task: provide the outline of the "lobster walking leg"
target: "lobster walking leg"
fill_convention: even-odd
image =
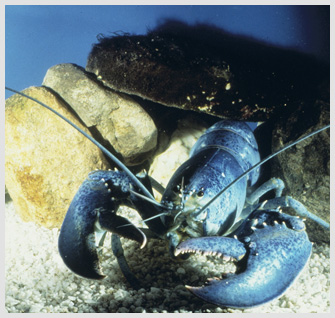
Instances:
[[[284,183],[281,179],[277,178],[272,178],[266,182],[254,191],[248,196],[247,195],[246,201],[249,205],[243,211],[241,215],[243,218],[248,216],[257,206],[257,203],[261,196],[270,191],[275,190],[275,198],[265,201],[262,205],[263,209],[273,210],[277,210],[281,207],[289,207],[294,209],[297,215],[303,217],[308,218],[316,222],[326,229],[329,229],[329,224],[314,214],[308,211],[304,205],[290,196],[281,196],[282,192],[284,188]]]
[[[271,179],[267,181],[260,186],[250,194],[246,197],[246,206],[241,213],[241,214],[240,218],[243,219],[247,217],[256,209],[260,206],[258,203],[259,199],[265,194],[269,192],[274,190],[275,191],[275,195],[276,197],[280,197],[285,186],[283,181],[281,179],[277,178],[271,178]],[[272,209],[276,209],[278,207],[272,207]],[[236,224],[235,228],[240,225]]]
[[[141,287],[140,283],[136,277],[132,272],[130,269],[128,264],[125,258],[124,253],[120,239],[118,235],[113,233],[111,238],[112,242],[111,241],[112,249],[113,253],[117,260],[120,268],[127,281],[128,281],[133,288],[137,290],[141,288]]]
[[[275,195],[276,197],[280,197],[285,186],[283,181],[281,179],[277,178],[272,178],[266,182],[259,187],[246,197],[246,202],[251,205],[257,203],[261,196],[273,190],[275,190]]]
[[[128,282],[132,287],[133,289],[137,290],[143,287],[140,282],[133,273],[130,268],[124,255],[124,251],[122,247],[122,242],[121,244],[120,236],[114,233],[112,233],[111,240],[112,251],[118,262],[121,271]],[[156,234],[149,229],[145,228],[140,228],[148,239],[154,238],[158,238]]]
[[[304,205],[300,202],[290,196],[283,196],[266,201],[263,207],[265,209],[274,209],[280,207],[289,207],[295,210],[296,213],[301,217],[308,218],[314,221],[323,227],[328,230],[330,229],[330,225],[326,222],[314,214],[308,211]]]

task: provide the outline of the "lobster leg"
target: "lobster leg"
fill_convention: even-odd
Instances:
[[[330,225],[326,222],[314,214],[308,211],[304,205],[290,196],[283,196],[266,201],[263,207],[265,209],[274,209],[280,207],[289,207],[294,209],[297,215],[301,217],[309,218],[328,230],[330,229]]]
[[[118,235],[113,233],[111,238],[112,242],[111,241],[112,249],[113,253],[117,260],[120,268],[122,272],[126,279],[133,288],[137,290],[141,288],[141,286],[138,280],[135,275],[134,275],[130,269],[128,264],[125,258],[124,253],[120,239]]]
[[[270,191],[275,190],[275,198],[265,201],[261,208],[271,210],[276,210],[280,207],[290,207],[294,209],[297,215],[308,218],[316,222],[326,229],[330,228],[328,223],[323,220],[307,210],[305,206],[290,196],[281,196],[282,192],[284,188],[284,183],[281,179],[277,178],[272,178],[266,182],[250,194],[246,199],[247,204],[249,204],[242,212],[241,217],[244,218],[248,216],[256,207],[258,205],[257,203],[261,196]]]
[[[279,297],[289,288],[305,266],[310,256],[312,246],[304,229],[305,225],[301,219],[274,211],[254,211],[242,225],[235,234],[240,242],[243,242],[244,246],[247,251],[242,260],[237,263],[237,270],[235,274],[227,275],[223,280],[212,280],[206,285],[202,287],[187,287],[192,293],[208,302],[224,307],[241,308],[248,308],[258,306]],[[182,242],[177,248],[176,253],[197,252],[211,252],[206,244],[202,244],[203,237]],[[212,240],[218,245],[227,243],[227,237],[213,237]]]
[[[273,190],[275,190],[275,195],[276,197],[280,197],[285,186],[283,181],[281,179],[277,178],[272,178],[266,182],[246,197],[246,202],[251,205],[257,203],[261,196]]]

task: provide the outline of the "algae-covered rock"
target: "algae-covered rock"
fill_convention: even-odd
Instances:
[[[315,97],[315,87],[325,78],[329,78],[329,65],[325,65],[311,56],[290,50],[276,47],[245,37],[228,34],[217,28],[200,24],[192,26],[185,24],[172,21],[165,23],[144,35],[133,35],[127,34],[108,37],[100,37],[99,42],[94,45],[87,61],[86,70],[95,74],[107,86],[118,91],[144,98],[160,104],[236,120],[255,121],[263,121],[280,114],[287,108],[294,110],[296,100],[305,100]]]

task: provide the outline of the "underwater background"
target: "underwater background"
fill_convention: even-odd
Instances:
[[[88,55],[99,34],[110,36],[117,34],[145,34],[169,21],[191,25],[202,24],[215,27],[235,35],[243,35],[282,48],[289,48],[312,55],[326,62],[330,59],[330,21],[329,6],[240,6],[236,5],[208,6],[187,5],[179,6],[36,6],[6,6],[5,13],[6,39],[6,86],[21,90],[31,86],[40,86],[47,70],[54,65],[64,63],[75,63],[81,66],[86,65]],[[138,246],[127,240],[123,242],[130,264],[151,288],[147,290],[143,289],[138,292],[130,289],[120,272],[107,242],[102,255],[103,268],[108,277],[104,282],[87,280],[77,276],[66,269],[59,256],[57,245],[59,230],[44,228],[32,223],[23,222],[15,212],[13,201],[6,203],[6,312],[221,312],[241,312],[241,310],[223,309],[200,301],[184,289],[184,283],[196,284],[207,277],[217,276],[226,270],[218,261],[208,262],[205,257],[182,265],[171,262],[164,242],[157,245],[150,241],[149,248],[139,251]],[[314,244],[313,253],[309,265],[289,292],[279,299],[264,306],[243,312],[330,312],[329,274],[329,244]],[[137,220],[133,211],[124,210],[123,214]],[[6,99],[14,93],[6,91]]]
[[[201,5],[161,6],[142,5],[124,6],[69,6],[31,5],[25,6],[15,5],[7,5],[5,9],[6,51],[6,86],[21,90],[33,85],[40,85],[47,69],[55,64],[66,63],[74,63],[82,66],[86,65],[87,57],[99,34],[110,35],[117,33],[144,34],[169,20],[173,20],[191,25],[198,23],[216,27],[233,34],[246,36],[281,47],[293,49],[314,55],[325,60],[329,60],[330,19],[329,6],[263,5],[242,6],[238,5],[206,6]],[[6,91],[6,99],[13,94]]]

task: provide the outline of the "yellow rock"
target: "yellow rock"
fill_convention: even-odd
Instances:
[[[69,206],[80,185],[85,179],[90,171],[97,169],[109,169],[108,163],[99,149],[67,123],[50,111],[29,99],[16,94],[6,100],[5,119],[5,178],[6,186],[15,206],[16,210],[24,221],[32,221],[47,228],[60,227]],[[35,98],[51,107],[88,132],[62,101],[49,90],[43,87],[30,87],[22,92]]]

